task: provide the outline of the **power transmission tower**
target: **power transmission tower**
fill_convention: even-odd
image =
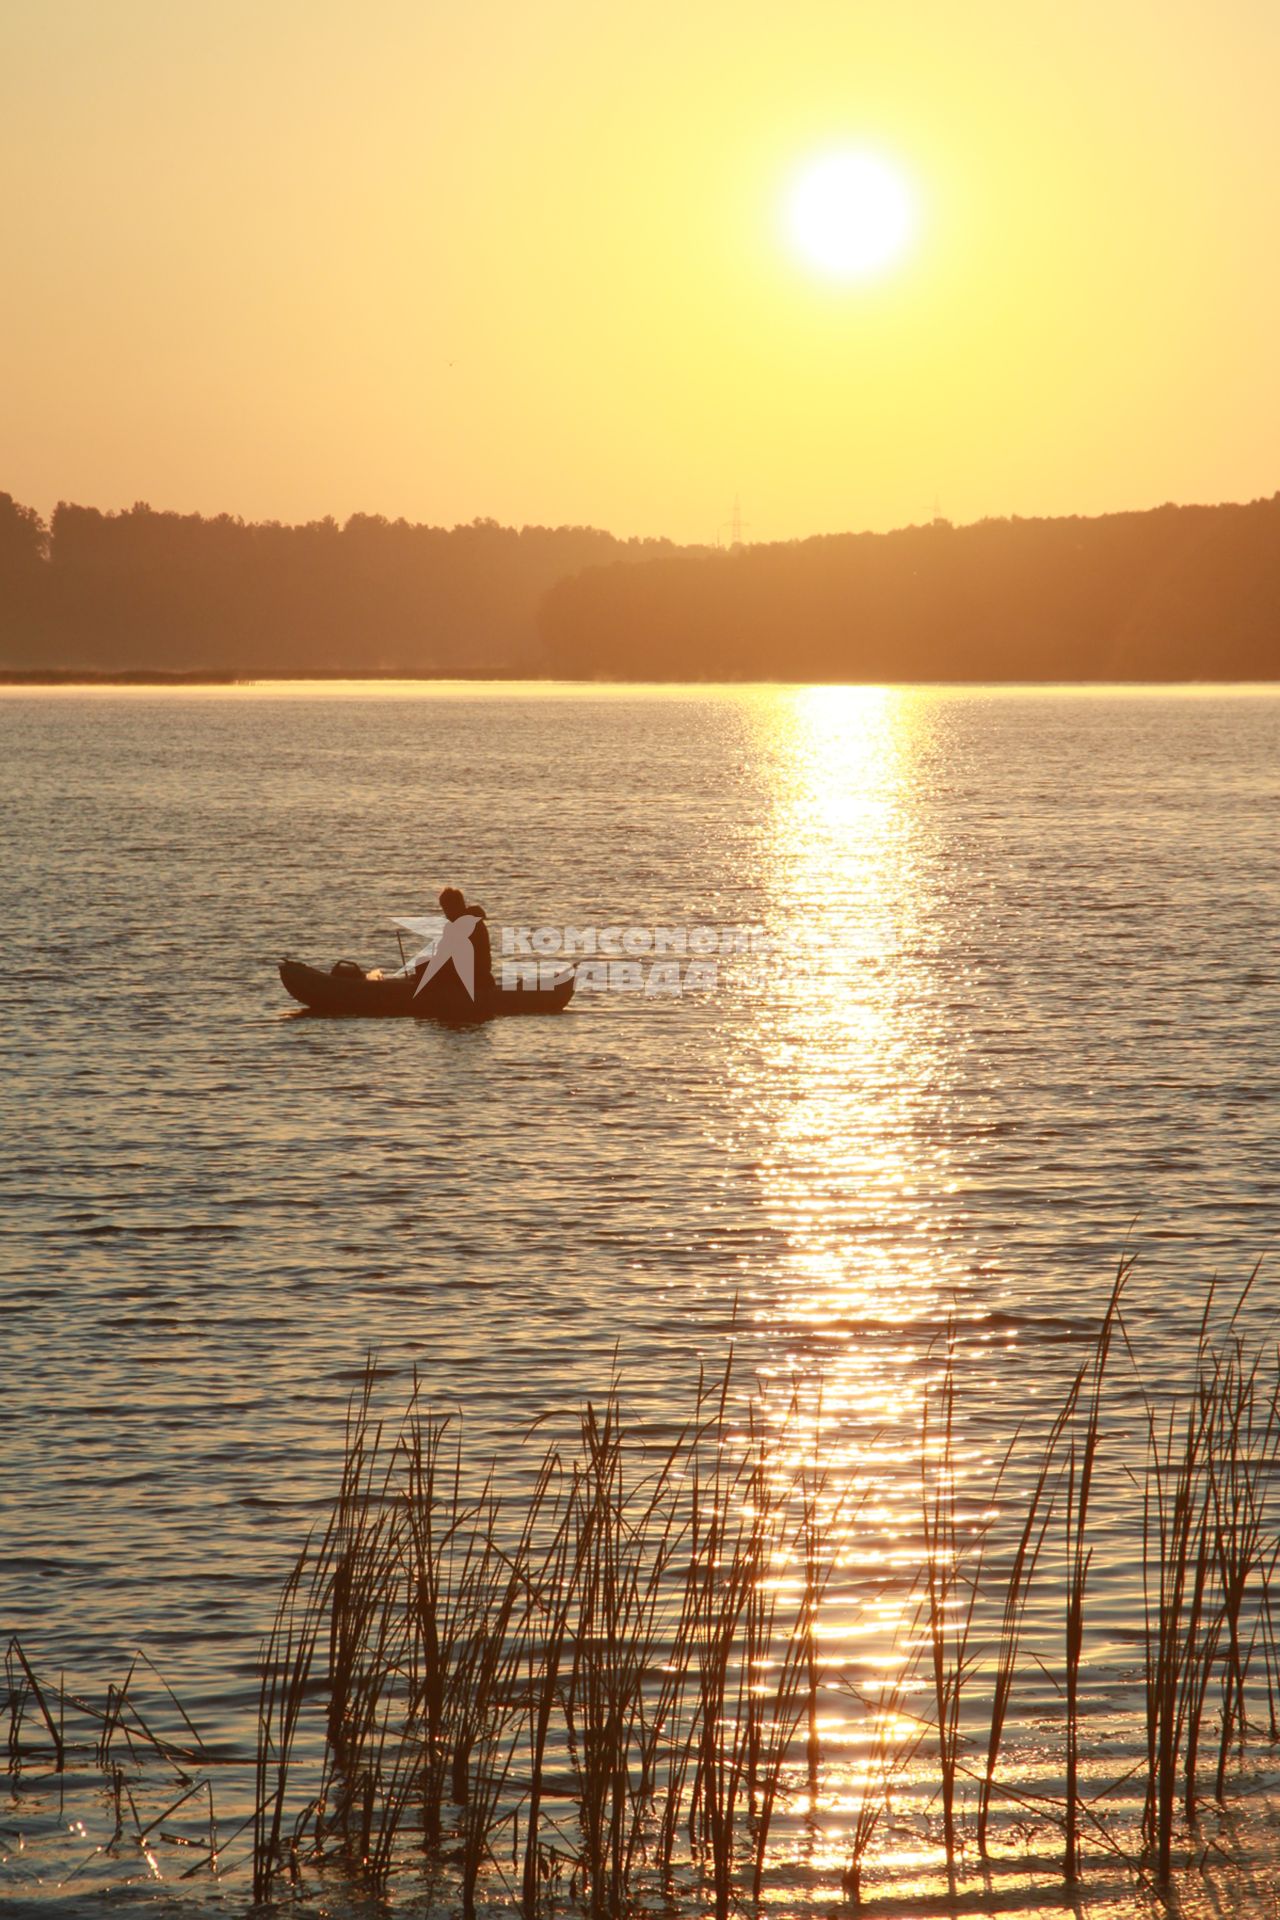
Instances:
[[[721,531],[728,530],[730,535],[730,550],[742,547],[744,527],[750,524],[742,522],[740,496],[735,494],[731,518],[728,522],[722,524]]]

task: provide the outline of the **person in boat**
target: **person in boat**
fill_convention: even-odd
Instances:
[[[446,920],[445,929],[429,959],[418,969],[415,996],[428,995],[433,1010],[466,1018],[484,1011],[495,990],[490,941],[484,908],[467,903],[461,889],[446,886],[437,898]]]
[[[477,995],[487,996],[495,990],[495,983],[492,968],[492,953],[485,909],[476,903],[467,903],[461,891],[451,887],[443,890],[439,897],[439,903],[448,921],[475,916],[468,935],[474,954],[474,977]]]

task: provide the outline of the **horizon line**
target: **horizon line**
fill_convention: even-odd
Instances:
[[[1274,492],[1241,499],[1179,501],[1168,499],[1147,506],[1115,508],[1095,513],[986,513],[969,520],[954,521],[943,513],[885,528],[851,527],[731,543],[679,539],[668,533],[620,534],[591,522],[500,521],[489,515],[476,515],[470,520],[445,523],[355,508],[341,521],[332,512],[311,519],[251,518],[225,508],[213,512],[154,506],[149,500],[137,499],[126,507],[103,507],[61,497],[47,515],[10,492],[6,496],[18,507],[35,514],[45,533],[51,536],[55,514],[65,508],[119,520],[143,512],[159,517],[215,523],[226,520],[240,527],[304,530],[332,525],[341,535],[356,521],[381,522],[384,526],[450,534],[484,528],[509,533],[570,531],[596,534],[621,544],[666,543],[682,551],[702,554],[801,544],[817,539],[886,538],[931,527],[947,527],[955,532],[990,524],[1025,524],[1134,518],[1166,511],[1209,511],[1265,505],[1280,501],[1280,486]]]

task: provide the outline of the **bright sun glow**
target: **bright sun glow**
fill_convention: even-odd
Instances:
[[[830,276],[853,280],[883,271],[902,255],[912,238],[916,220],[915,200],[906,181],[893,167],[873,154],[847,151],[827,155],[804,169],[792,187],[787,206],[787,227],[792,244],[808,263]]]

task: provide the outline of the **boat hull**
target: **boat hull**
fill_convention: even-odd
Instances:
[[[444,1002],[428,988],[417,995],[413,978],[371,978],[356,968],[327,971],[287,958],[279,963],[280,980],[289,994],[311,1013],[333,1017],[402,1017],[471,1023],[499,1017],[551,1014],[563,1011],[573,995],[574,979],[572,973],[551,988],[499,987],[482,1001],[474,1004],[461,998],[461,989]]]

